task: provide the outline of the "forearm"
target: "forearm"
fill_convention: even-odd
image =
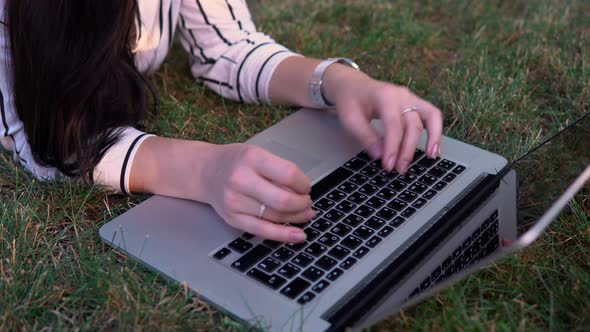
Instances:
[[[132,165],[129,182],[130,190],[136,193],[150,193],[167,196],[188,199],[207,203],[206,186],[203,180],[205,178],[206,166],[210,163],[216,152],[216,145],[202,142],[156,137],[150,137],[144,141],[138,150]]]

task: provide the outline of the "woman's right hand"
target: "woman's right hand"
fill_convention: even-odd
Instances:
[[[282,159],[259,147],[245,144],[229,144],[217,146],[216,156],[206,167],[206,184],[210,194],[208,202],[215,210],[229,225],[266,239],[292,243],[305,241],[306,236],[303,230],[297,227],[284,225],[286,223],[305,223],[314,217],[315,213],[312,209],[312,201],[309,194],[311,189],[309,178],[292,162]],[[266,207],[261,217],[259,216],[262,204]]]

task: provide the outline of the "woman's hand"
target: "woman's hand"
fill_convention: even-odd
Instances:
[[[208,163],[204,172],[206,184],[211,197],[207,201],[226,222],[232,226],[258,236],[283,242],[302,242],[306,236],[302,229],[281,224],[288,223],[304,223],[315,217],[310,196],[310,181],[294,163],[280,158],[258,147],[245,144],[231,144],[217,147],[216,157]]]
[[[337,111],[342,124],[350,132],[362,143],[372,157],[376,159],[382,159],[382,167],[390,171],[395,168],[398,172],[404,174],[407,170],[411,162],[422,131],[426,128],[428,135],[426,147],[426,154],[432,158],[440,155],[440,144],[442,132],[442,115],[440,110],[427,101],[416,96],[408,88],[372,79],[364,74],[340,64],[334,64],[327,69],[324,78],[324,91],[327,99],[336,105]],[[381,118],[384,129],[384,136],[380,137],[370,123],[373,118]],[[414,107],[416,109],[402,114],[403,111]]]

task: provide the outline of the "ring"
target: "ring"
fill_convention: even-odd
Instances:
[[[403,114],[414,111],[418,111],[416,110],[418,109],[416,105],[414,105],[410,107],[403,110],[401,114],[403,115]]]
[[[258,218],[261,219],[262,219],[262,217],[266,209],[266,205],[265,204],[261,204],[259,211]]]

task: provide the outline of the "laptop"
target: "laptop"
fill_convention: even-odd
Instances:
[[[101,227],[100,234],[102,240],[170,280],[184,283],[212,306],[255,328],[272,331],[339,331],[349,328],[357,330],[367,327],[404,308],[414,304],[499,257],[528,245],[535,240],[590,177],[590,172],[582,167],[590,163],[589,152],[581,152],[567,158],[570,162],[548,163],[542,159],[549,156],[548,150],[555,149],[562,158],[566,146],[579,144],[590,125],[586,115],[514,163],[509,163],[504,157],[448,137],[442,139],[442,157],[435,159],[426,158],[423,149],[427,138],[423,133],[408,174],[403,175],[381,171],[379,161],[371,160],[356,140],[342,129],[335,114],[330,112],[301,109],[246,142],[262,147],[279,156],[295,162],[312,181],[312,198],[318,216],[302,226],[308,237],[304,244],[290,244],[264,240],[230,227],[207,205],[191,201],[159,196],[154,196]],[[554,179],[549,190],[537,191],[540,187],[547,188],[546,179]],[[555,167],[567,167],[567,172],[555,173]],[[381,123],[377,120],[372,123],[382,133]],[[579,175],[569,190],[564,187]],[[576,143],[562,138],[578,137]],[[520,202],[518,194],[528,200]]]

